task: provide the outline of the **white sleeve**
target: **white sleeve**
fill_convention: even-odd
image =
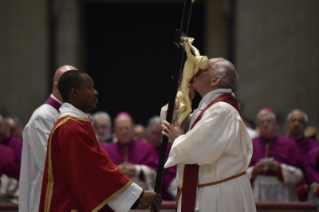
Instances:
[[[124,212],[128,211],[140,196],[142,192],[142,188],[137,185],[138,184],[132,183],[130,186],[117,196],[106,204],[110,207],[116,212]]]
[[[240,120],[240,116],[238,119],[234,112],[232,113],[220,107],[222,105],[216,105],[208,109],[203,115],[200,121],[189,131],[184,135],[179,136],[173,143],[168,159],[164,167],[167,168],[180,163],[185,164],[199,164],[197,165],[211,164],[217,160],[221,155],[225,151],[233,146],[232,144],[238,136],[238,133],[243,133],[239,130]]]
[[[28,131],[28,141],[31,148],[32,153],[37,165],[42,172],[44,171],[45,162],[47,146],[48,138],[50,134],[55,123],[55,120],[50,120],[50,118],[38,116],[35,119],[31,124],[31,125]]]
[[[156,173],[156,171],[152,169],[145,165],[140,165],[142,171],[145,177],[145,181],[147,188],[145,189],[149,190],[153,190],[154,189],[153,187],[155,183]]]
[[[302,169],[296,168],[296,167],[281,163],[281,169],[284,180],[284,184],[297,184],[302,180],[304,176],[301,170]]]

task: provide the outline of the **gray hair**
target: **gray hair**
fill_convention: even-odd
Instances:
[[[223,60],[217,62],[212,65],[212,68],[217,71],[218,71],[218,74],[221,78],[220,87],[223,88],[228,88],[233,89],[237,81],[238,77],[235,67],[231,62],[223,58],[219,58]]]
[[[286,120],[287,123],[290,119],[292,114],[297,113],[301,113],[302,114],[304,118],[304,121],[307,125],[308,123],[308,115],[303,111],[299,109],[295,109],[289,113]]]
[[[97,119],[101,117],[105,119],[106,120],[108,125],[111,126],[111,119],[108,113],[107,113],[103,111],[99,111],[97,112],[92,115],[93,121],[94,122],[96,122]]]
[[[162,123],[161,118],[158,116],[153,116],[153,117],[149,119],[148,124],[147,126],[150,127],[154,125],[161,125]]]
[[[276,120],[276,116],[275,113],[265,110],[260,110],[262,111],[258,112],[256,119],[258,123],[259,117],[260,115],[269,114],[271,114],[272,119],[275,120]]]

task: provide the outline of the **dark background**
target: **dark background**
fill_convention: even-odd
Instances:
[[[99,93],[99,101],[98,108],[93,112],[101,110],[108,112],[113,119],[119,112],[125,111],[131,114],[135,122],[146,125],[149,118],[155,115],[159,115],[161,107],[168,103],[170,84],[170,79],[173,71],[176,52],[177,48],[173,42],[175,30],[180,28],[181,19],[183,10],[183,3],[136,3],[132,4],[128,3],[89,3],[85,5],[86,19],[86,51],[87,65],[86,70],[92,77],[95,82],[95,87]],[[202,55],[205,55],[204,40],[204,3],[197,3],[193,7],[188,36],[196,38],[193,44],[199,49]],[[193,104],[197,106],[201,97],[197,94]]]

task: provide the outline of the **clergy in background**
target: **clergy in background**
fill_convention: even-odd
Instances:
[[[309,151],[305,158],[304,167],[305,172],[306,176],[306,180],[309,188],[308,199],[308,201],[312,202],[316,204],[318,211],[319,209],[319,147],[317,147]]]
[[[116,117],[114,121],[114,133],[118,140],[117,141],[106,146],[103,146],[112,161],[122,170],[124,174],[135,182],[143,188],[147,190],[153,190],[158,162],[157,153],[151,144],[139,140],[135,140],[133,131],[134,129],[134,124],[130,115],[125,112],[120,112]]]
[[[98,111],[92,115],[93,123],[93,128],[95,132],[100,143],[104,144],[109,143],[113,141],[112,130],[112,126],[111,119],[108,113],[107,113],[103,111]]]
[[[18,194],[17,188],[18,184],[20,169],[18,159],[12,149],[1,144],[0,145],[0,202],[10,202],[17,198]]]
[[[302,172],[302,158],[298,147],[293,140],[285,136],[277,135],[278,126],[274,112],[268,108],[263,108],[257,115],[257,124],[260,130],[260,136],[254,139],[253,140],[253,155],[251,160],[250,167],[247,171],[251,179],[254,195],[256,201],[298,201],[298,196],[296,190],[297,184],[302,181],[304,176]]]
[[[37,212],[39,205],[42,181],[48,137],[54,125],[60,114],[59,109],[63,101],[60,93],[58,89],[58,83],[62,74],[69,70],[76,70],[76,68],[72,66],[66,65],[58,68],[54,75],[53,82],[52,92],[46,102],[34,111],[23,132],[23,142],[22,155],[21,172],[19,184],[19,212]]]
[[[10,148],[13,150],[17,159],[18,164],[19,168],[21,163],[22,147],[22,140],[19,138],[15,137],[10,134],[10,128],[9,126],[2,115],[0,115],[0,144],[1,144]]]
[[[214,58],[209,60],[209,64],[207,69],[198,71],[191,81],[191,86],[203,97],[198,107],[191,115],[190,128],[184,135],[177,122],[175,127],[166,121],[163,121],[164,130],[162,134],[168,137],[173,144],[166,163],[165,168],[171,167],[177,164],[177,183],[179,188],[179,194],[177,197],[178,206],[177,211],[192,211],[206,212],[210,211],[219,212],[233,211],[240,212],[252,212],[256,211],[254,198],[249,180],[246,173],[252,154],[252,143],[239,112],[237,101],[231,94],[238,77],[234,65],[228,60],[221,58]]]
[[[139,202],[148,207],[154,205],[159,208],[161,201],[160,195],[152,191],[145,191],[124,175],[121,171],[110,159],[107,154],[100,146],[94,131],[88,118],[87,112],[96,108],[98,101],[98,93],[94,87],[94,83],[91,77],[84,72],[76,71],[67,71],[61,77],[58,87],[64,102],[60,109],[61,115],[55,124],[48,140],[48,145],[43,178],[39,211],[76,211],[80,212],[85,211],[116,211],[123,212],[128,211],[131,207],[136,206]]]
[[[164,170],[163,180],[162,182],[161,195],[163,200],[175,200],[176,198],[177,193],[176,170],[177,166],[172,166],[172,167],[165,169]],[[160,117],[158,116],[154,116],[148,121],[147,132],[148,142],[153,145],[153,146],[156,150],[158,159],[159,160],[162,143],[162,122]],[[171,148],[171,143],[169,143],[167,152],[169,153]]]
[[[287,126],[289,137],[293,139],[296,143],[298,146],[301,152],[302,157],[305,157],[309,151],[315,148],[315,147],[319,147],[319,143],[311,138],[309,138],[305,137],[304,133],[308,123],[308,117],[306,113],[305,112],[298,109],[294,109],[296,110],[291,111],[287,117]]]

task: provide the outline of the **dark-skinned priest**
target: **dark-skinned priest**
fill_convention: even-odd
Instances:
[[[159,209],[161,202],[161,196],[152,191],[145,191],[124,175],[120,170],[109,158],[107,154],[100,146],[96,136],[88,118],[86,112],[96,108],[98,101],[98,93],[94,87],[94,83],[91,77],[84,72],[78,71],[68,71],[61,76],[58,87],[64,102],[60,109],[61,115],[55,124],[49,137],[47,151],[42,187],[39,211],[75,211],[79,212],[94,211],[116,211],[123,212],[135,207],[140,203],[146,207],[153,209],[152,205],[154,205]]]
[[[252,156],[252,143],[239,112],[237,102],[232,95],[232,90],[237,80],[237,73],[233,64],[227,60],[222,58],[213,58],[208,61],[208,67],[203,70],[200,69],[190,82],[190,86],[196,90],[202,97],[198,107],[190,116],[189,130],[184,134],[176,121],[175,126],[171,125],[167,121],[163,121],[163,128],[166,130],[161,133],[168,137],[173,144],[166,163],[165,168],[173,166],[177,164],[177,174],[176,178],[179,191],[177,198],[178,205],[177,212],[205,212],[209,211],[220,212],[232,211],[241,212],[254,212],[256,211],[254,198],[249,179],[246,172]]]

